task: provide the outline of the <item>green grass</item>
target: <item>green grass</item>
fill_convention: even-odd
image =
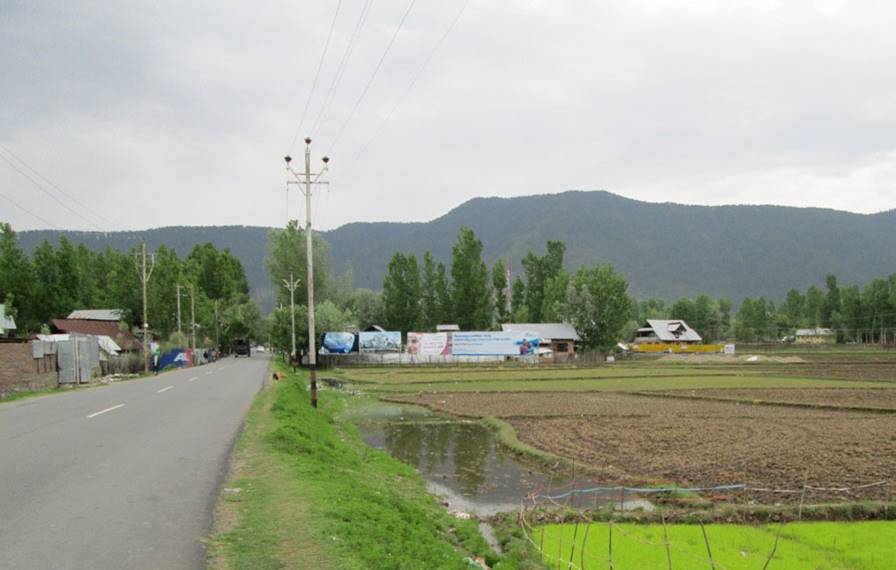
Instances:
[[[0,404],[14,401],[60,393],[67,391],[68,390],[58,387],[52,387],[34,390],[26,390],[7,392],[0,399]]]
[[[262,465],[253,464],[245,446],[238,447],[234,461],[248,465],[232,485],[247,489],[232,499],[240,502],[236,515],[237,523],[213,536],[218,568],[262,568],[317,567],[359,569],[470,568],[463,559],[474,554],[488,558],[493,568],[513,568],[512,564],[491,554],[474,521],[459,520],[448,514],[426,490],[422,477],[412,468],[383,452],[366,447],[353,424],[337,419],[365,401],[332,390],[322,391],[318,410],[310,407],[303,373],[300,378],[290,373],[287,379],[269,388],[271,402],[268,408],[256,406],[252,411],[265,425],[258,435],[254,453],[262,455]],[[333,561],[309,566],[291,564],[288,552],[307,550]],[[299,508],[276,508],[283,496],[283,488],[291,489]],[[297,527],[294,533],[279,533],[282,527]],[[221,497],[226,509],[227,492]],[[302,555],[296,560],[309,564]]]
[[[896,540],[896,522],[873,521],[846,523],[832,522],[790,523],[783,528],[774,557],[768,566],[769,570],[838,569],[885,570],[893,567],[893,545]],[[610,531],[607,523],[580,523],[577,530],[573,524],[551,525],[536,528],[531,538],[542,547],[546,563],[556,564],[558,559],[581,566],[583,541],[588,530],[584,553],[585,568],[606,568],[609,564]],[[713,558],[718,568],[761,570],[771,554],[780,525],[758,526],[713,524],[705,526]],[[614,569],[669,568],[664,540],[663,526],[658,525],[614,524],[612,532],[612,560]],[[672,568],[712,568],[700,525],[668,525]]]
[[[869,382],[772,376],[729,375],[725,376],[683,376],[665,377],[661,376],[574,380],[511,380],[468,382],[441,382],[410,384],[387,384],[365,385],[363,389],[373,392],[555,392],[614,391],[688,390],[717,388],[872,388],[882,386],[879,382]]]

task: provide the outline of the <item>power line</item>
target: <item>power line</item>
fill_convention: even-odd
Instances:
[[[333,78],[328,89],[323,102],[313,124],[311,131],[312,135],[316,135],[319,127],[328,114],[335,92],[347,66],[347,63],[353,52],[355,44],[367,19],[372,0],[366,0],[352,34],[340,60]]]
[[[293,149],[298,138],[306,117],[313,95],[315,91],[322,68],[324,62],[327,54],[337,18],[341,8],[342,0],[338,0],[336,8],[325,43],[324,48],[315,73],[310,91],[307,99],[304,108],[300,121],[296,129],[294,136],[290,145],[290,150]]]
[[[422,65],[405,90],[390,111],[358,153],[353,158],[350,164],[358,161],[372,143],[390,120],[393,115],[410,93],[442,45],[453,30],[464,13],[471,0],[465,0],[460,9],[448,27],[429,53]]]
[[[362,102],[366,96],[372,84],[379,72],[407,18],[416,2],[416,0],[411,0],[383,53],[354,106],[331,144],[327,154],[331,154],[333,149],[338,142]]]
[[[73,214],[86,221],[100,231],[104,232],[108,231],[84,215],[76,211],[69,206],[48,190],[37,180],[17,166],[4,155],[0,152],[0,159],[2,159],[13,169],[31,182],[42,191],[63,207]],[[71,200],[75,205],[79,206],[85,211],[107,222],[103,217],[96,213],[76,199],[68,194],[26,163],[20,158],[0,143],[0,147],[4,150],[37,176],[44,180],[61,194]]]
[[[42,217],[19,204],[11,198],[4,194],[0,194],[0,196],[6,199],[9,203],[30,215],[48,226],[53,229],[59,229],[59,228]]]

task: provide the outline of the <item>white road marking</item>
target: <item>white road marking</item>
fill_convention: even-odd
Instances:
[[[193,382],[198,379],[198,377],[194,377],[196,376],[192,377],[187,381],[189,382]]]
[[[161,393],[171,389],[175,387],[172,385],[171,385],[157,391],[157,393]]]
[[[211,375],[214,371],[208,371],[207,370],[206,375]]]
[[[95,417],[125,406],[125,404],[123,403],[118,405],[102,410],[86,416],[87,419],[93,418]]]

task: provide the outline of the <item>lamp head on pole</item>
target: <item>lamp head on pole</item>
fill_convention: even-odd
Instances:
[[[312,141],[313,140],[309,137],[306,137],[304,140],[305,143],[309,145]]]
[[[329,161],[330,160],[328,156],[324,156],[323,158],[322,156],[322,160],[325,165],[327,165]]]
[[[288,155],[284,157],[284,159],[288,166],[291,163],[292,159],[292,157]]]

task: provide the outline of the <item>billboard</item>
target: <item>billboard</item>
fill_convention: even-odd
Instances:
[[[372,332],[359,332],[359,345],[360,351],[365,352],[401,351],[401,331],[392,331],[386,332],[374,331]]]
[[[415,333],[409,332],[407,350],[408,354],[414,354],[424,356],[447,355],[451,355],[451,346],[448,333]]]
[[[453,332],[453,339],[452,354],[456,356],[517,356],[536,355],[539,342],[538,334],[533,332],[523,332],[508,331],[504,332]]]
[[[321,354],[347,354],[353,351],[355,343],[355,335],[347,332],[326,332],[323,336],[320,351]]]

